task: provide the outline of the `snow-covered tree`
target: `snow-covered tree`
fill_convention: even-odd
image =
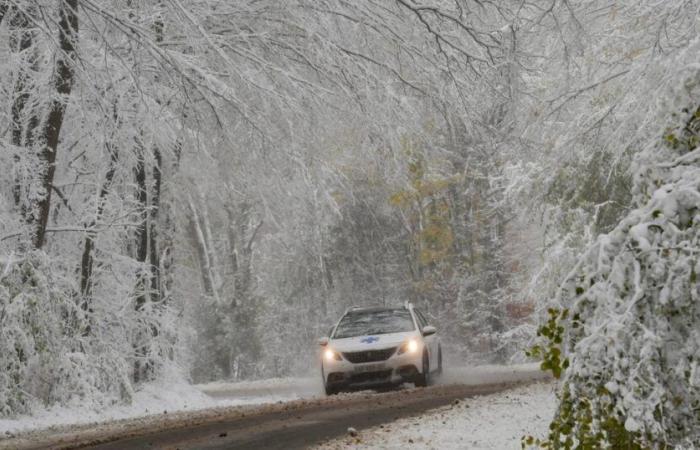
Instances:
[[[700,383],[698,364],[700,341],[700,292],[697,278],[700,231],[700,75],[696,60],[700,46],[697,41],[668,61],[674,72],[663,83],[670,92],[655,100],[657,131],[636,159],[632,210],[608,233],[602,234],[586,252],[566,279],[556,300],[558,307],[550,310],[551,320],[539,330],[549,343],[534,350],[544,357],[543,368],[551,369],[557,377],[564,372],[560,402],[549,439],[550,445],[571,448],[578,446],[611,446],[615,448],[656,448],[691,445],[700,439],[699,429]]]

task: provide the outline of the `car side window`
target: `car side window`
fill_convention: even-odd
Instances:
[[[427,327],[427,322],[424,317],[420,311],[414,308],[414,313],[415,311],[417,319],[420,329],[422,330],[426,325]]]
[[[419,320],[421,323],[421,328],[422,328],[429,325],[428,321],[426,319],[423,315],[419,310],[415,310],[419,319]]]

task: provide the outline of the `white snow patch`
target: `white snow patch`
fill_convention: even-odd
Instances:
[[[218,398],[236,398],[242,401],[246,400],[259,399],[258,403],[263,403],[281,400],[291,400],[318,396],[324,393],[320,375],[318,377],[296,378],[275,378],[251,381],[233,382],[227,382],[221,381],[197,385],[196,388],[209,395]]]
[[[465,399],[456,404],[430,411],[420,416],[401,419],[381,426],[360,430],[356,436],[347,436],[327,442],[316,448],[320,450],[351,448],[356,449],[394,449],[417,448],[450,449],[496,449],[501,450],[521,448],[521,438],[527,434],[540,438],[546,437],[549,424],[556,408],[555,383],[547,382],[521,387],[495,394]]]
[[[0,418],[0,439],[36,430],[53,429],[63,426],[114,422],[119,420],[164,415],[179,412],[197,411],[220,407],[274,403],[318,396],[322,394],[320,381],[309,379],[275,379],[234,383],[220,382],[201,385],[192,385],[174,376],[158,382],[146,384],[134,394],[132,403],[128,405],[116,405],[102,409],[93,409],[77,404],[52,408],[38,411],[33,415],[7,419]]]
[[[75,405],[60,407],[54,407],[38,412],[31,416],[22,416],[12,419],[0,419],[0,438],[26,431],[68,425],[79,425],[100,422],[105,422],[137,417],[166,414],[178,411],[188,411],[220,406],[220,402],[203,393],[190,384],[180,380],[170,380],[163,382],[146,384],[139,391],[135,392],[132,403],[128,405],[117,405],[103,409],[91,409]]]
[[[114,422],[120,420],[162,415],[180,412],[198,411],[211,408],[231,406],[265,404],[319,397],[325,397],[320,377],[294,378],[280,378],[240,382],[216,382],[199,385],[189,385],[175,373],[163,381],[147,384],[134,394],[133,401],[130,405],[116,405],[102,409],[93,409],[77,404],[40,411],[31,416],[22,416],[12,419],[0,419],[0,440],[9,436],[46,429],[54,429],[63,426]],[[545,374],[539,370],[537,364],[523,364],[512,366],[447,367],[441,377],[437,381],[438,385],[455,383],[473,385],[543,378]]]
[[[454,384],[475,385],[529,380],[549,378],[549,375],[540,369],[540,363],[525,363],[513,365],[488,365],[474,366],[446,367],[444,373],[437,379],[437,384]]]

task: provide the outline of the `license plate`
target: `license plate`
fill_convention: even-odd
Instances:
[[[385,365],[381,363],[379,364],[371,364],[359,365],[354,367],[354,372],[359,373],[371,372],[380,371],[385,369]]]

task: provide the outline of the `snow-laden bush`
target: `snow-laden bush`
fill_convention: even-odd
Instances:
[[[660,105],[660,135],[638,156],[633,194],[636,207],[610,233],[601,235],[587,251],[563,284],[556,300],[560,307],[550,309],[550,320],[539,329],[547,344],[533,348],[543,358],[542,367],[563,378],[560,402],[546,446],[557,448],[663,448],[671,446],[690,446],[700,442],[700,295],[698,280],[700,268],[700,65],[691,62],[679,71],[681,82],[675,84],[672,95]],[[524,444],[533,443],[532,438],[526,438]]]
[[[89,318],[79,306],[77,291],[70,277],[64,276],[66,269],[42,252],[36,251],[22,256],[19,260],[7,259],[2,262],[4,270],[0,275],[0,417],[28,413],[37,405],[47,406],[57,404],[65,405],[76,402],[86,408],[115,401],[127,399],[131,396],[130,367],[122,356],[117,355],[115,343],[103,344],[86,332]]]

